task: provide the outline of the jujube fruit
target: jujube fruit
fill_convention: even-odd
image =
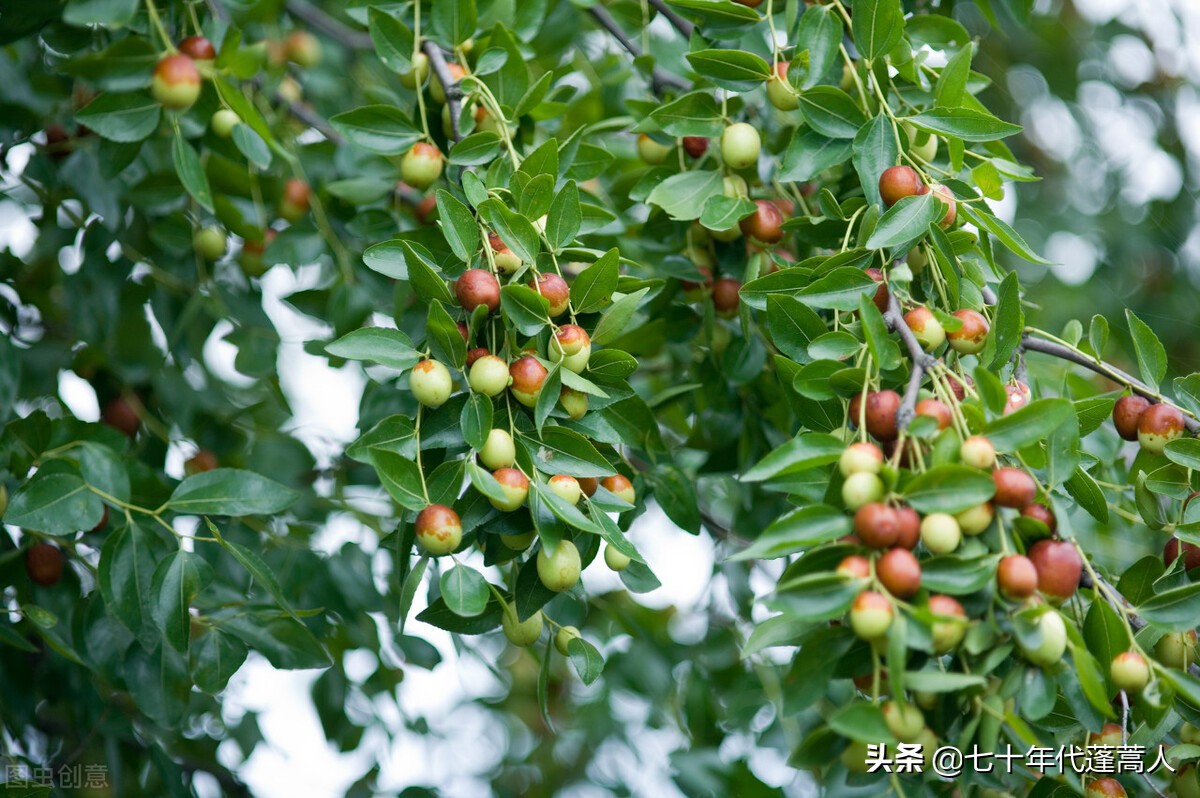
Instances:
[[[492,397],[498,396],[508,387],[510,379],[508,364],[501,358],[495,355],[485,354],[474,361],[469,370],[468,381],[473,391]]]
[[[1060,615],[1052,610],[1041,614],[1037,620],[1039,634],[1037,645],[1026,648],[1018,638],[1018,644],[1026,658],[1032,663],[1044,668],[1052,666],[1061,660],[1065,652],[1067,644],[1067,635],[1065,623]]]
[[[856,635],[865,640],[874,640],[885,636],[893,621],[894,611],[890,601],[882,594],[872,591],[864,591],[855,598],[850,611],[850,625]]]
[[[742,232],[748,237],[763,244],[773,245],[779,242],[783,236],[783,215],[777,206],[766,200],[755,200],[755,212],[739,221],[739,226]]]
[[[1000,561],[997,570],[997,584],[1002,595],[1012,600],[1021,600],[1034,595],[1038,587],[1038,574],[1034,563],[1026,556],[1014,554],[1003,557]]]
[[[853,525],[854,532],[865,545],[874,548],[886,548],[895,544],[899,533],[899,523],[895,510],[884,504],[876,502],[861,506],[855,514]]]
[[[724,316],[732,316],[737,312],[740,302],[740,293],[741,285],[740,281],[730,278],[722,278],[715,281],[713,285],[713,301],[714,307],[718,314]]]
[[[528,407],[534,407],[541,392],[548,374],[547,370],[534,356],[526,355],[513,362],[509,368],[511,380],[510,390],[519,403]]]
[[[493,260],[497,269],[504,274],[511,274],[517,271],[522,264],[521,259],[494,233],[488,233],[488,243],[493,253]]]
[[[414,396],[421,405],[432,408],[438,408],[448,400],[453,391],[453,382],[449,371],[446,366],[439,361],[431,359],[427,359],[416,364],[411,371],[409,380],[410,388]]]
[[[549,314],[552,318],[562,315],[569,308],[570,290],[568,285],[562,277],[554,273],[543,273],[530,282],[530,287],[545,297],[549,304]]]
[[[955,514],[955,518],[959,525],[963,534],[972,536],[981,534],[989,528],[995,515],[994,506],[989,502],[985,502]]]
[[[946,332],[943,326],[929,309],[923,306],[919,306],[907,312],[904,316],[904,320],[918,341],[927,352],[933,352],[942,346],[946,340]]]
[[[894,596],[901,599],[909,599],[920,590],[922,568],[916,557],[908,550],[901,548],[893,548],[885,553],[876,563],[876,574],[881,584]]]
[[[316,65],[321,60],[321,43],[311,32],[300,30],[294,30],[286,37],[284,45],[287,58],[298,66],[308,68]]]
[[[1030,504],[1021,510],[1021,515],[1026,518],[1037,521],[1045,525],[1050,535],[1057,530],[1057,519],[1053,512],[1048,508],[1040,504]]]
[[[787,77],[788,63],[783,61],[775,62],[772,76],[767,81],[766,90],[769,102],[777,109],[781,111],[793,111],[799,108],[799,101],[792,89]]]
[[[548,481],[548,487],[554,494],[568,503],[574,505],[578,503],[582,496],[582,491],[577,479],[571,476],[563,474],[559,474],[551,477]]]
[[[638,135],[637,148],[639,156],[645,163],[654,166],[664,164],[672,149],[669,145],[661,144],[645,133]]]
[[[424,508],[417,516],[414,527],[416,541],[432,556],[441,556],[453,552],[461,544],[463,531],[459,517],[453,509],[445,505],[433,504]]]
[[[1150,669],[1149,664],[1143,655],[1136,651],[1130,650],[1117,654],[1110,665],[1110,676],[1115,686],[1120,690],[1132,693],[1139,693],[1148,684],[1150,676]]]
[[[1046,539],[1037,542],[1029,549],[1028,556],[1037,570],[1039,590],[1048,598],[1055,601],[1063,601],[1069,598],[1076,592],[1082,571],[1082,560],[1074,545],[1066,541]]]
[[[911,507],[903,506],[895,509],[898,521],[898,534],[895,546],[912,551],[920,541],[920,534],[921,516]]]
[[[406,183],[419,190],[425,190],[440,178],[445,164],[444,158],[440,150],[435,146],[427,142],[417,142],[407,151],[401,159],[400,168],[401,179]]]
[[[961,321],[962,325],[959,329],[947,332],[947,338],[952,349],[960,354],[971,355],[980,353],[985,346],[990,327],[983,315],[972,309],[961,309],[956,311],[952,315]]]
[[[910,166],[891,166],[880,175],[878,187],[883,202],[890,207],[905,198],[925,194],[930,190],[915,169]]]
[[[284,184],[279,205],[279,215],[289,222],[294,223],[300,220],[310,210],[311,191],[307,183],[297,178],[290,178]]]
[[[436,73],[434,73],[430,81],[429,88],[429,93],[432,99],[439,104],[445,103],[446,100],[445,89]],[[462,80],[467,75],[467,71],[460,65],[456,63],[447,63],[446,68],[447,74],[455,84]]]
[[[925,721],[924,716],[920,709],[912,704],[889,700],[883,704],[882,709],[883,718],[890,732],[901,742],[911,742],[916,739],[925,728]]]
[[[694,136],[686,136],[682,138],[682,145],[687,154],[693,158],[699,158],[703,156],[707,150],[708,146],[708,139],[704,137]]]
[[[460,305],[469,313],[481,306],[486,307],[489,313],[494,312],[500,307],[500,286],[495,276],[485,269],[474,268],[466,271],[457,278],[455,285],[455,295]]]
[[[940,618],[935,618],[931,626],[931,639],[934,651],[938,654],[945,654],[957,647],[965,636],[966,626],[966,614],[961,604],[951,597],[938,594],[930,597],[928,604],[929,611],[936,616],[944,616]]]
[[[214,45],[208,38],[201,36],[190,36],[180,41],[178,48],[180,52],[195,61],[213,61],[216,57],[216,51]]]
[[[502,629],[506,637],[512,644],[522,647],[527,647],[538,640],[543,629],[543,614],[539,611],[534,613],[524,621],[520,621],[517,612],[515,602],[508,602],[502,615]]]
[[[948,554],[954,551],[962,544],[962,532],[959,524],[954,516],[943,513],[931,513],[922,520],[920,527],[920,535],[922,543],[934,554]]]
[[[561,540],[551,554],[544,547],[539,550],[536,560],[536,569],[540,580],[545,587],[555,592],[561,592],[570,588],[579,581],[581,570],[581,561],[579,553],[574,543],[568,540]]]
[[[560,391],[559,403],[570,419],[578,421],[586,415],[589,409],[590,401],[586,393],[563,385]]]
[[[996,451],[990,440],[982,436],[971,436],[964,441],[960,449],[960,458],[964,464],[981,470],[987,470],[994,467],[996,460]]]
[[[636,492],[630,480],[622,474],[615,474],[601,480],[600,485],[608,491],[624,501],[632,505],[636,503]]]
[[[494,508],[503,512],[510,512],[514,511],[525,503],[529,490],[529,482],[527,477],[520,471],[514,468],[502,468],[494,471],[493,476],[504,494],[504,498],[500,499],[491,496],[487,498]]]
[[[865,473],[878,474],[882,468],[884,457],[878,446],[868,442],[856,442],[847,447],[839,459],[839,469],[844,478],[856,473]]]
[[[1112,415],[1114,426],[1120,437],[1127,441],[1138,441],[1138,427],[1141,418],[1146,409],[1150,407],[1150,402],[1141,396],[1129,395],[1120,398],[1115,402]]]
[[[866,579],[870,577],[871,570],[869,561],[866,558],[859,555],[849,555],[840,562],[836,569],[836,573],[840,576],[850,579]]]
[[[495,470],[513,466],[516,454],[514,442],[509,432],[503,429],[495,428],[489,432],[484,445],[479,454],[480,460],[488,469]]]
[[[201,76],[193,60],[185,55],[178,53],[164,56],[156,65],[152,75],[151,92],[154,99],[169,110],[185,111],[195,104],[201,92]]]
[[[924,399],[917,402],[914,408],[915,415],[932,418],[936,421],[938,430],[942,430],[948,428],[952,422],[952,418],[950,408],[938,399]]]
[[[1011,467],[1003,467],[994,471],[992,475],[996,490],[994,498],[994,502],[999,506],[1019,509],[1031,504],[1036,496],[1037,484],[1031,476],[1019,468]]]
[[[1183,414],[1173,406],[1162,404],[1154,404],[1147,408],[1142,414],[1138,424],[1138,440],[1142,449],[1153,454],[1163,454],[1166,444],[1181,437],[1185,430],[1185,423]]]
[[[1173,536],[1164,546],[1163,555],[1164,564],[1169,568],[1182,554],[1184,570],[1189,571],[1200,568],[1200,546],[1187,542],[1182,541],[1178,538]]]
[[[25,563],[27,572],[31,580],[42,587],[52,587],[60,581],[64,567],[64,559],[61,550],[57,547],[49,543],[42,542],[32,546],[25,552]]]
[[[102,421],[109,426],[115,428],[131,438],[135,436],[140,426],[140,418],[130,402],[122,397],[117,397],[108,402],[105,406],[102,413]]]
[[[225,254],[227,247],[227,237],[222,229],[211,226],[199,229],[194,236],[194,245],[197,251],[204,259],[211,262],[219,260]]]
[[[843,502],[849,510],[855,511],[867,504],[880,501],[884,496],[884,486],[882,480],[875,474],[867,472],[858,472],[847,477],[842,487],[842,494]]]
[[[632,560],[629,556],[613,547],[610,543],[606,543],[604,550],[604,560],[607,567],[614,572],[619,572],[625,570],[630,564]]]
[[[582,637],[580,631],[577,627],[571,626],[562,626],[555,635],[554,644],[556,649],[562,656],[569,656],[569,645],[572,640]]]
[[[721,151],[722,159],[729,168],[737,170],[749,167],[757,163],[761,148],[761,140],[758,130],[747,123],[739,122],[728,126],[724,131],[721,138]]]

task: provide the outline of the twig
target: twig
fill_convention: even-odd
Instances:
[[[1172,402],[1165,402],[1160,394],[1121,370],[1106,363],[1097,362],[1081,355],[1064,346],[1029,335],[1024,335],[1021,344],[1023,349],[1047,354],[1086,368],[1117,383],[1125,386],[1135,393],[1153,402],[1160,402],[1174,406]],[[1200,422],[1184,413],[1184,426],[1192,433],[1200,432]]]
[[[1079,587],[1094,589],[1097,595],[1105,600],[1113,609],[1127,618],[1131,627],[1136,631],[1140,631],[1147,626],[1147,622],[1137,615],[1129,601],[1107,580],[1097,573],[1095,582],[1090,574],[1085,571],[1080,577]],[[1187,671],[1195,676],[1200,677],[1200,664],[1190,664]],[[1118,597],[1124,606],[1120,606],[1112,601],[1111,597]]]
[[[209,9],[211,15],[217,20],[221,22],[229,22],[229,16],[225,8],[221,5],[220,0],[207,0],[207,6]]]
[[[1088,358],[1062,345],[1027,334],[1022,337],[1020,348],[1027,351],[1035,351],[1062,359],[1092,371],[1130,389],[1134,393],[1152,402],[1168,404],[1179,409],[1177,405],[1164,399],[1161,394],[1122,370],[1105,362]],[[1194,434],[1200,432],[1200,421],[1183,412],[1185,427]],[[991,287],[985,286],[980,290],[985,303],[989,305],[995,305],[998,299]]]
[[[907,349],[912,360],[912,371],[900,407],[897,412],[897,427],[902,430],[907,428],[915,414],[915,407],[920,387],[926,372],[936,363],[936,359],[926,352],[917,340],[903,317],[899,303],[894,294],[889,293],[887,310],[884,315],[885,321],[892,330],[898,332]]]
[[[684,38],[690,39],[694,29],[694,25],[681,17],[667,6],[664,0],[649,0],[650,4],[659,11]]]
[[[370,35],[353,29],[305,0],[287,0],[286,7],[289,13],[305,22],[309,26],[324,33],[349,49],[362,50],[370,50],[374,49]]]
[[[636,59],[642,56],[640,48],[628,36],[602,6],[597,5],[587,9],[593,18],[603,27]],[[651,69],[651,87],[655,94],[661,95],[665,88],[671,88],[681,90],[688,88],[689,84],[677,77],[665,72],[656,66]]]
[[[428,57],[432,68],[443,89],[450,116],[453,141],[458,142],[462,138],[459,126],[459,119],[461,111],[461,101],[463,94],[459,82],[451,77],[444,55],[440,47],[433,41],[426,39],[422,44],[422,48]]]

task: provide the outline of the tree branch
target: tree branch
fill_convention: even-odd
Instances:
[[[1047,354],[1062,359],[1090,370],[1128,388],[1135,393],[1153,402],[1159,402],[1177,407],[1174,403],[1165,401],[1160,394],[1121,370],[1106,363],[1091,360],[1064,346],[1029,335],[1024,335],[1021,344],[1023,349]],[[1185,427],[1194,434],[1200,431],[1200,422],[1184,412],[1183,416]]]
[[[443,88],[447,106],[450,115],[453,141],[458,143],[462,138],[459,126],[461,108],[461,100],[463,95],[459,81],[452,78],[448,66],[441,48],[433,41],[427,39],[422,42],[422,49],[428,57],[433,71]]]
[[[593,18],[613,36],[634,59],[641,57],[642,53],[637,44],[632,41],[603,7],[597,5],[587,9]],[[669,88],[681,90],[688,88],[689,84],[677,77],[665,72],[655,65],[651,72],[651,88],[655,94],[661,95],[664,89]]]
[[[686,39],[690,39],[694,29],[694,25],[681,17],[666,5],[665,0],[649,0],[650,4],[661,13],[679,33]]]
[[[926,352],[917,340],[903,317],[899,303],[894,294],[889,292],[887,310],[884,315],[885,321],[892,330],[898,332],[907,349],[912,361],[912,371],[900,407],[897,412],[897,427],[905,430],[915,415],[915,407],[921,384],[927,371],[936,363],[936,359]]]
[[[325,34],[349,49],[362,50],[373,50],[374,48],[370,35],[353,29],[306,0],[287,0],[286,7],[290,14],[305,22],[309,26]]]

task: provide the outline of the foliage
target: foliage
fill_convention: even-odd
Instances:
[[[863,774],[863,743],[973,746],[1083,745],[1108,722],[1180,765],[1200,758],[1191,736],[1200,714],[1194,635],[1200,596],[1184,555],[1093,562],[1091,542],[1131,532],[1200,545],[1195,506],[1200,376],[1168,379],[1167,350],[1137,313],[1070,324],[1056,335],[1034,326],[1015,263],[1048,263],[986,201],[1036,178],[1005,143],[1022,129],[985,106],[990,78],[972,68],[978,45],[950,8],[889,0],[751,5],[722,0],[597,4],[487,0],[350,4],[73,0],[0,10],[5,88],[6,189],[37,225],[31,248],[3,253],[0,471],[9,490],[0,565],[10,615],[0,629],[6,756],[31,767],[105,761],[115,794],[192,794],[199,772],[244,795],[217,744],[232,739],[247,758],[261,739],[253,715],[222,715],[222,690],[252,651],[280,669],[323,669],[312,690],[326,735],[342,750],[357,749],[371,723],[350,699],[390,703],[405,672],[440,662],[421,630],[437,626],[508,678],[503,723],[539,735],[530,775],[514,747],[494,774],[498,793],[591,779],[604,742],[637,748],[637,732],[612,714],[622,692],[645,699],[649,724],[687,735],[672,764],[686,794],[741,794],[769,789],[725,741],[780,750],[831,791],[1027,790],[1030,773],[967,773],[954,785],[923,775]],[[316,458],[290,420],[281,338],[263,304],[274,274],[288,269],[310,280],[285,301],[325,327],[306,352],[367,375],[355,443]],[[717,538],[731,607],[710,610],[707,636],[690,644],[673,638],[669,618],[625,594],[587,595],[577,571],[611,567],[634,595],[660,584],[638,546],[652,504],[683,530]],[[197,59],[199,94],[159,63],[192,33],[213,41],[213,59]],[[1143,396],[1141,451],[1134,456],[1105,421],[1122,396]],[[67,373],[91,383],[102,423],[82,422],[64,398]],[[1040,597],[996,577],[1008,557],[1029,553]],[[1128,327],[1136,378],[1107,362],[1110,324]],[[900,523],[901,508],[968,534],[951,545]],[[326,551],[321,530],[350,517],[370,538]],[[1149,665],[1144,687],[1109,669],[1126,650]],[[971,436],[987,437],[1002,468],[965,453]],[[903,590],[890,563],[914,561],[920,584]],[[237,350],[230,375],[208,353],[216,339]],[[348,653],[374,654],[370,676],[351,679]],[[513,382],[482,373],[483,350],[500,357]],[[1168,783],[1163,775],[1121,779],[1131,792]],[[924,711],[915,731],[890,721],[916,704]],[[776,583],[764,596],[750,586],[765,573]],[[1058,784],[1072,793],[1090,779],[1073,775]],[[377,788],[373,770],[354,794]]]

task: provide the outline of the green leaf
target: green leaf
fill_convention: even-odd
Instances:
[[[894,738],[888,729],[879,706],[862,701],[857,701],[836,709],[827,719],[828,726],[842,736],[855,740],[871,743],[893,743]]]
[[[462,166],[477,166],[491,162],[502,150],[502,141],[499,135],[491,131],[477,131],[467,136],[452,146],[449,156],[450,163]]]
[[[977,209],[968,203],[958,203],[958,211],[967,220],[998,238],[1006,247],[1019,256],[1031,262],[1049,266],[1050,262],[1035,253],[1018,233],[1013,228],[986,209]]]
[[[254,472],[229,468],[219,468],[187,477],[176,487],[167,504],[172,511],[183,514],[237,516],[277,514],[296,501],[299,495],[293,490]]]
[[[469,566],[458,564],[442,573],[439,584],[442,599],[450,611],[460,616],[467,617],[479,616],[486,610],[490,596],[490,589],[482,574]]]
[[[501,288],[501,306],[504,317],[525,336],[535,336],[550,323],[548,300],[538,292],[525,285],[511,283]]]
[[[1158,387],[1166,374],[1168,364],[1164,346],[1150,327],[1143,322],[1130,310],[1126,309],[1126,317],[1143,381],[1154,388]]]
[[[764,59],[752,53],[742,50],[707,49],[686,54],[686,58],[694,70],[714,84],[729,91],[744,92],[752,90],[763,84],[771,75],[771,68]]]
[[[433,625],[438,628],[458,634],[474,635],[486,633],[500,626],[502,617],[503,609],[494,596],[490,596],[484,612],[474,616],[466,617],[454,613],[441,597],[430,603],[428,607],[416,616],[416,620]]]
[[[492,400],[484,394],[472,393],[464,404],[461,415],[461,423],[464,439],[468,445],[477,451],[482,449],[492,428],[493,410]]]
[[[986,683],[986,678],[982,675],[940,671],[924,671],[914,672],[910,671],[905,673],[905,685],[914,692],[926,692],[939,693],[956,692],[975,687],[983,687]]]
[[[613,293],[617,287],[619,276],[619,257],[617,249],[613,248],[604,254],[591,265],[578,274],[570,288],[571,304],[576,313],[590,313],[600,310],[610,302]]]
[[[1171,631],[1180,632],[1193,629],[1200,614],[1200,583],[1194,583],[1159,593],[1138,605],[1136,613],[1154,625]]]
[[[506,207],[503,203],[496,199],[489,199],[477,206],[480,215],[494,230],[501,239],[523,262],[534,263],[540,248],[538,232],[529,220]]]
[[[755,212],[757,206],[754,202],[744,197],[727,197],[723,195],[714,195],[706,202],[700,218],[701,225],[710,230],[726,230],[735,227],[741,219]]]
[[[723,180],[721,172],[698,170],[673,175],[660,183],[652,190],[646,200],[647,204],[658,206],[674,220],[690,221],[700,218],[705,204],[709,198],[723,192]]]
[[[925,234],[930,225],[940,220],[945,214],[944,205],[929,192],[922,195],[906,197],[902,199],[884,213],[866,243],[867,249],[882,249],[896,247],[915,240]]]
[[[986,112],[968,108],[935,108],[904,119],[918,128],[931,132],[960,139],[969,142],[985,142],[1001,139],[1021,132],[1022,126],[1003,121]]]
[[[899,42],[904,31],[904,18],[900,0],[855,0],[852,4],[852,31],[855,44],[863,56],[869,61],[873,60],[887,53]]]
[[[655,499],[668,518],[678,527],[691,534],[695,535],[700,533],[701,520],[695,480],[689,477],[677,466],[671,464],[661,465],[648,474],[648,479],[653,487]]]
[[[740,482],[757,482],[767,480],[777,476],[795,474],[806,470],[835,462],[839,459],[845,448],[844,442],[832,435],[817,433],[803,433],[778,447],[741,475]]]
[[[369,105],[333,116],[329,120],[331,126],[350,143],[369,151],[385,155],[402,155],[423,138],[422,132],[412,125],[411,120],[396,107],[387,105]]]
[[[750,546],[730,557],[731,561],[772,559],[803,551],[814,546],[840,538],[852,531],[852,520],[842,510],[826,505],[810,505],[790,512],[771,523]]]
[[[150,593],[153,616],[168,643],[177,650],[182,652],[187,650],[190,633],[190,608],[194,599],[213,579],[212,569],[202,557],[191,552],[179,550],[162,560],[156,568],[151,581]]]
[[[542,390],[535,404],[534,412],[535,428],[540,434],[550,414],[558,403],[562,388],[562,373],[567,370],[562,368],[560,363],[555,363],[551,367],[544,382]]]
[[[581,229],[582,219],[578,190],[575,181],[568,181],[554,197],[547,216],[545,234],[553,250],[557,252],[572,243]]]
[[[106,606],[112,615],[131,632],[144,640],[152,618],[151,587],[159,553],[165,548],[160,541],[136,523],[121,526],[109,533],[101,550],[97,574],[97,581]]]
[[[422,359],[422,355],[413,349],[407,335],[395,329],[376,327],[370,327],[352,331],[338,340],[326,345],[326,352],[334,356],[348,359],[372,362],[403,371],[409,369]]]
[[[520,441],[531,457],[534,467],[544,473],[552,475],[561,473],[576,477],[605,477],[613,474],[615,469],[596,449],[590,441],[579,433],[562,427],[554,426],[545,428],[539,440],[527,435],[520,436]]]
[[[432,25],[434,30],[448,39],[452,44],[457,45],[471,38],[476,30],[477,16],[475,0],[438,0],[432,7]]]
[[[256,552],[241,544],[228,540],[221,535],[214,524],[210,520],[207,525],[214,533],[220,544],[246,571],[253,579],[259,588],[266,590],[280,607],[294,617],[295,615],[276,577],[268,565]]]
[[[600,677],[605,664],[604,658],[594,646],[581,637],[574,637],[568,644],[567,648],[570,660],[581,680],[586,685],[590,685]]]
[[[985,429],[984,433],[992,442],[998,452],[1011,452],[1045,439],[1057,428],[1074,415],[1074,409],[1069,400],[1058,398],[1037,400],[1011,414],[992,421]]]
[[[956,108],[961,106],[966,95],[968,82],[970,77],[970,65],[973,54],[973,48],[970,44],[963,47],[954,55],[948,61],[939,74],[935,89],[935,106],[949,108]]]
[[[866,293],[873,293],[879,285],[862,270],[854,267],[839,267],[802,289],[798,295],[799,300],[812,307],[850,311],[859,308],[859,297]]]
[[[848,610],[854,599],[862,591],[861,580],[851,580],[832,573],[816,573],[781,583],[775,596],[770,602],[773,607],[784,612],[794,619],[816,623],[827,621],[840,616]]]
[[[808,51],[808,60],[807,71],[799,85],[800,89],[808,89],[820,83],[822,78],[829,73],[839,58],[843,34],[843,26],[840,18],[832,5],[813,5],[805,9],[796,31],[796,51]]]
[[[213,201],[211,191],[198,154],[187,142],[183,137],[182,133],[177,131],[172,149],[174,165],[181,182],[189,194],[203,207],[211,212],[213,208]]]
[[[190,673],[200,691],[213,694],[223,691],[229,680],[244,662],[248,653],[247,647],[240,639],[217,628],[208,628],[200,637],[193,641],[189,649]]]
[[[649,290],[649,288],[643,288],[617,300],[605,311],[591,336],[592,343],[599,345],[603,345],[615,340],[624,332],[627,325]]]
[[[1024,316],[1022,310],[1018,278],[1016,272],[1009,272],[1002,281],[997,292],[998,299],[991,327],[991,337],[995,342],[995,352],[990,365],[993,370],[998,370],[1008,363],[1020,343],[1024,327]]]
[[[95,494],[88,490],[82,478],[75,474],[39,472],[12,495],[6,512],[3,517],[5,523],[37,530],[54,535],[69,535],[81,530],[91,530],[101,520],[104,509],[103,503]]]
[[[962,465],[948,464],[934,467],[916,477],[903,487],[902,493],[913,508],[922,513],[956,513],[978,505],[991,499],[995,492],[995,484],[990,476],[979,471]]]
[[[865,116],[849,95],[837,88],[828,86],[818,86],[803,92],[799,96],[800,106],[804,119],[812,129],[821,134],[836,139],[854,139],[860,128],[867,122]]]
[[[270,166],[272,159],[271,152],[264,139],[248,125],[239,123],[233,128],[232,139],[236,147],[249,161],[260,169],[266,169]]]
[[[710,91],[698,91],[686,94],[652,111],[650,116],[668,135],[676,137],[693,136],[712,138],[720,136],[725,127],[719,107]]]
[[[404,74],[410,71],[412,67],[411,57],[414,51],[413,34],[405,25],[389,14],[375,7],[368,7],[368,29],[377,55],[384,65],[398,74]]]
[[[331,664],[330,654],[306,626],[293,618],[273,616],[263,613],[247,613],[220,621],[222,629],[230,632],[264,656],[277,669],[302,669],[325,668]]]
[[[899,158],[895,135],[891,123],[881,114],[875,117],[859,130],[855,137],[853,147],[853,162],[868,201],[878,206],[884,206],[879,191],[879,176],[888,168],[896,164]]]
[[[466,345],[456,323],[440,301],[431,301],[426,324],[426,341],[434,358],[441,360],[455,369],[464,368],[466,357]]]
[[[1107,502],[1103,492],[1090,475],[1081,468],[1076,468],[1071,478],[1066,481],[1063,485],[1070,496],[1094,518],[1101,523],[1107,524],[1109,517]]]
[[[136,0],[69,0],[63,12],[63,21],[71,25],[82,26],[99,25],[112,28],[119,28],[131,21],[137,11],[139,4]]]
[[[128,502],[130,497],[130,482],[124,459],[107,446],[92,442],[85,442],[80,448],[79,464],[84,481],[89,485],[119,500]]]
[[[144,93],[126,94],[104,93],[76,113],[75,119],[103,138],[116,142],[129,143],[142,141],[152,134],[158,127],[162,112],[159,104]]]
[[[420,470],[412,460],[394,452],[383,449],[370,449],[370,458],[383,486],[390,496],[402,507],[409,510],[418,511],[424,508],[428,503],[424,495]]]
[[[446,190],[437,190],[436,198],[438,213],[438,223],[442,230],[447,242],[456,256],[462,261],[469,262],[480,246],[481,239],[478,225],[469,208]]]
[[[797,127],[794,132],[787,148],[782,157],[779,176],[781,180],[791,182],[803,182],[815,179],[822,172],[844,162],[851,157],[854,147],[852,142],[843,138],[830,138],[806,127]]]
[[[1193,470],[1200,470],[1200,440],[1193,438],[1180,438],[1167,443],[1164,452],[1167,458],[1173,462]]]

